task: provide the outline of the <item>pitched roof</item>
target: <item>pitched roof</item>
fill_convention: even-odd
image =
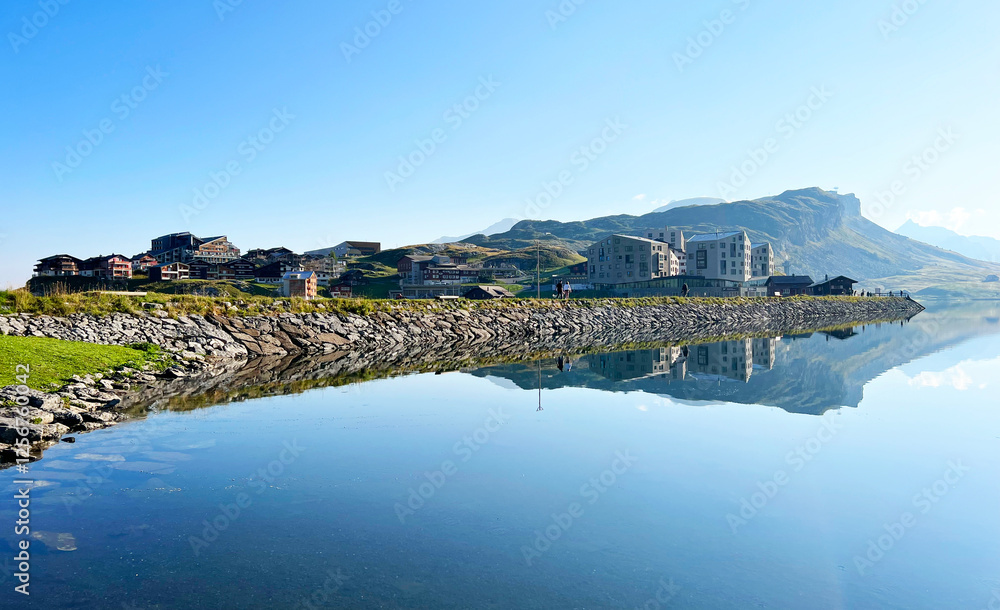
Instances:
[[[809,287],[824,285],[835,281],[842,280],[852,283],[859,283],[858,281],[842,275],[836,277],[823,280],[824,281],[817,281]]]
[[[39,262],[45,262],[57,259],[65,258],[69,258],[75,260],[73,261],[82,262],[82,259],[80,259],[71,255],[65,254],[57,254],[59,255],[54,255],[40,259],[39,258]]]
[[[494,285],[480,285],[472,288],[466,292],[466,295],[478,289],[492,296],[497,298],[514,297],[514,295],[506,289],[500,286]]]
[[[712,241],[716,241],[742,234],[744,231],[731,231],[729,232],[725,232],[704,234],[696,235],[686,240],[689,243],[693,242]]]
[[[809,276],[802,276],[792,275],[790,276],[772,276],[768,279],[766,284],[800,284],[813,285],[813,279]]]
[[[288,271],[283,274],[282,279],[308,279],[312,278],[317,277],[316,272],[312,271]]]

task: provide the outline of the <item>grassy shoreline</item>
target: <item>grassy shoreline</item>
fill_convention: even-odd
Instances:
[[[141,343],[131,347],[104,345],[39,337],[20,337],[0,335],[0,387],[20,384],[18,377],[24,370],[18,370],[18,365],[27,365],[29,370],[26,384],[29,388],[44,391],[58,390],[75,375],[80,376],[107,372],[125,367],[138,369],[151,363],[161,368],[169,359],[155,346]]]
[[[714,305],[727,306],[780,300],[772,297],[738,297],[728,298],[706,297],[577,298],[562,301],[554,299],[507,299],[488,301],[387,300],[358,298],[305,300],[298,298],[277,298],[258,296],[239,298],[149,293],[139,296],[98,293],[76,293],[61,295],[35,296],[25,289],[0,291],[0,315],[29,314],[63,317],[74,314],[107,315],[115,313],[137,314],[155,309],[174,317],[191,314],[232,316],[273,315],[279,313],[329,313],[370,315],[377,312],[400,311],[478,310],[516,307],[539,309],[614,307],[627,308],[666,305]],[[801,297],[781,297],[780,302],[823,301],[858,302],[880,300],[888,297]]]

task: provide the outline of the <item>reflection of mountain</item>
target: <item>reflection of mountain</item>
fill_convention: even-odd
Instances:
[[[552,360],[543,363],[543,388],[584,387],[608,391],[643,391],[685,401],[717,401],[774,406],[796,413],[816,414],[843,406],[857,407],[862,398],[864,385],[886,371],[920,357],[950,347],[981,334],[1000,331],[980,304],[944,309],[923,314],[908,322],[886,323],[812,334],[789,335],[776,339],[748,339],[703,345],[637,350],[581,356],[574,361],[571,371],[559,373]],[[487,367],[470,372],[474,375],[508,380],[525,389],[537,388],[538,378],[534,362]]]

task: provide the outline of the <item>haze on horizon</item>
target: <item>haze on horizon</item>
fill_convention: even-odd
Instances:
[[[1000,239],[1000,215],[993,183],[1000,126],[995,110],[1000,49],[992,27],[1000,16],[996,2],[920,0],[777,5],[748,0],[718,0],[712,3],[515,0],[501,4],[437,6],[404,0],[367,0],[346,6],[310,0],[290,5],[204,0],[129,4],[112,9],[65,0],[10,0],[1,20],[0,71],[7,93],[0,101],[8,126],[0,147],[0,285],[22,285],[37,258],[63,252],[83,257],[115,251],[129,256],[148,248],[150,238],[173,231],[228,235],[241,249],[282,245],[301,251],[333,245],[345,239],[379,240],[387,247],[426,242],[442,235],[463,235],[511,216],[576,221],[616,213],[644,214],[675,199],[705,196],[747,200],[813,185],[859,196],[867,217],[892,230],[907,220]],[[423,159],[409,170],[399,158]]]

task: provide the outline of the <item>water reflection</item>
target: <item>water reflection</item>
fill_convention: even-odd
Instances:
[[[774,406],[796,413],[820,414],[831,408],[856,407],[862,399],[864,385],[888,370],[982,334],[998,332],[994,307],[970,302],[962,306],[933,307],[912,319],[765,337],[748,337],[705,343],[647,343],[636,349],[592,349],[545,343],[511,346],[503,352],[485,354],[474,348],[455,347],[442,354],[419,345],[387,351],[349,352],[305,356],[267,357],[219,368],[213,376],[197,380],[180,380],[133,394],[125,403],[137,417],[149,410],[190,410],[235,401],[297,393],[321,387],[338,386],[412,373],[460,371],[538,391],[541,411],[541,389],[576,387],[615,392],[643,391],[689,402],[717,401]]]
[[[969,306],[924,314],[908,322],[704,343],[636,345],[603,352],[567,348],[490,355],[453,352],[443,361],[408,352],[261,360],[183,385],[133,408],[165,411],[56,446],[32,466],[33,578],[44,607],[198,607],[295,608],[320,589],[328,607],[413,608],[635,608],[659,598],[684,608],[910,608],[987,607],[1000,567],[995,551],[1000,529],[991,513],[997,504],[998,420],[990,384],[1000,350],[996,309]],[[875,565],[859,570],[857,560],[906,511],[917,513],[912,498],[937,482],[955,459],[970,472]],[[781,470],[789,481],[761,503],[756,500]],[[13,498],[15,472],[0,473],[2,491]],[[0,504],[0,519],[15,522],[15,506]],[[13,558],[15,540],[8,532],[0,551]],[[831,438],[818,433],[836,415],[838,429]],[[814,417],[831,406],[854,407]],[[797,467],[800,448],[812,459]],[[730,514],[747,521],[735,531]]]
[[[535,366],[549,374],[539,376],[538,386],[549,389],[579,387],[615,392],[641,391],[691,403],[706,401],[775,406],[790,412],[819,415],[832,408],[857,407],[863,398],[864,385],[889,370],[983,334],[995,333],[1000,329],[988,314],[993,308],[973,303],[961,307],[933,310],[912,319],[764,338],[746,338],[702,344],[676,345],[548,358],[539,363],[512,363],[469,370],[472,375],[511,382],[524,389],[536,387]],[[577,360],[571,371],[559,364],[559,358]]]

